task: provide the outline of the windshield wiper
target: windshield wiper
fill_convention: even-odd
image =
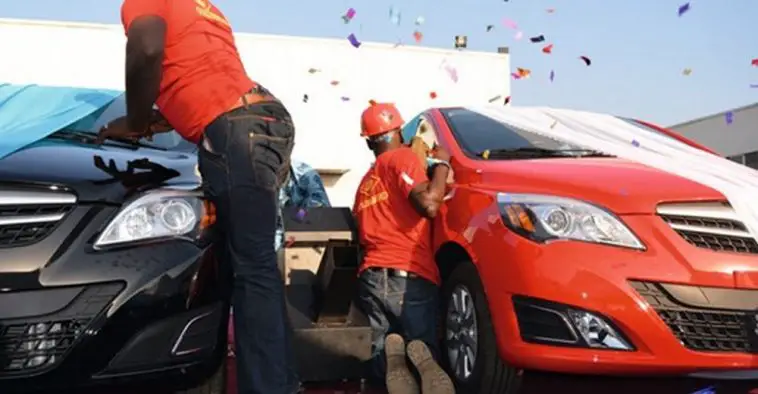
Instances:
[[[598,151],[584,149],[549,149],[533,147],[522,147],[520,148],[505,148],[485,150],[476,154],[479,157],[493,157],[506,159],[511,158],[536,158],[559,157],[613,157]]]
[[[97,142],[97,135],[87,132],[72,130],[62,130],[52,134],[50,137],[68,140],[72,140],[91,144]],[[108,138],[104,144],[112,146],[127,147],[135,149],[142,147],[159,150],[167,150],[163,148],[143,143],[139,141]]]

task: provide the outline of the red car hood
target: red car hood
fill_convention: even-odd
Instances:
[[[662,202],[716,200],[725,200],[724,196],[715,190],[690,180],[630,161],[613,158],[552,158],[528,160],[488,161],[481,164],[481,181],[486,187],[504,191],[515,192],[548,194],[576,198],[603,206],[618,214],[646,214],[654,213],[657,205]]]

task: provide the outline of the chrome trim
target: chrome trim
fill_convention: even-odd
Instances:
[[[10,190],[0,190],[0,206],[15,205],[35,205],[58,204],[75,204],[77,201],[77,197],[73,194],[61,192],[55,192]]]
[[[668,223],[670,227],[676,230],[682,231],[693,232],[703,234],[721,235],[744,238],[751,238],[751,234],[745,231],[705,227],[687,225]]]
[[[190,326],[199,320],[208,316],[212,314],[213,311],[210,311],[195,317],[188,322],[183,329],[180,334],[172,348],[171,354],[175,356],[180,356],[193,353],[201,349],[193,349],[182,351],[181,352],[177,351],[186,333]]]
[[[747,369],[743,370],[728,370],[706,371],[693,372],[686,375],[686,376],[694,378],[703,379],[734,380],[752,380],[758,378],[758,369]]]
[[[565,315],[557,311],[547,308],[535,305],[529,305],[529,307],[547,312],[552,313],[560,317],[568,328],[570,333],[574,337],[574,341],[545,337],[532,337],[535,339],[541,340],[541,341],[557,343],[575,344],[579,342],[579,338],[574,328],[574,327]]]
[[[704,202],[702,203],[688,203],[662,204],[657,207],[657,214],[665,216],[677,216],[697,218],[722,219],[741,222],[733,208],[725,203],[715,202]]]
[[[62,214],[51,214],[35,216],[24,216],[4,217],[0,217],[0,226],[15,225],[23,224],[44,223],[56,222],[62,220],[66,214],[60,213]]]

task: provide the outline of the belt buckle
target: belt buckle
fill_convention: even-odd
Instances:
[[[400,277],[402,278],[406,278],[410,277],[410,273],[408,271],[396,269],[393,269],[392,271],[394,276]]]

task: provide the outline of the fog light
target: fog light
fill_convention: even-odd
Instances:
[[[593,348],[613,349],[624,350],[633,350],[632,346],[620,335],[603,319],[591,313],[585,311],[569,309],[568,315],[578,332],[589,346]]]

